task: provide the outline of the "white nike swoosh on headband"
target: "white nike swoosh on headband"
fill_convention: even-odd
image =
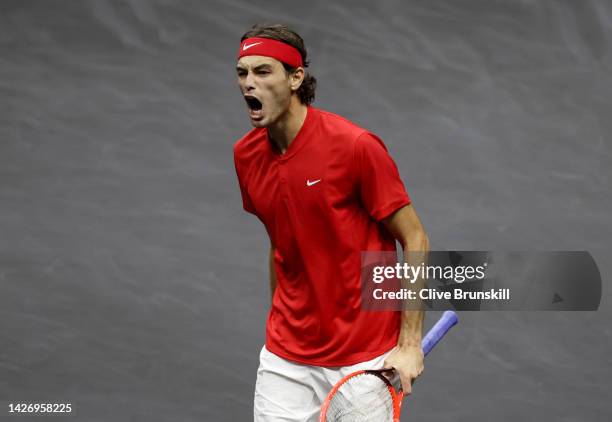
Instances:
[[[262,42],[257,42],[252,44],[246,45],[248,44],[243,45],[242,51],[243,49],[243,51],[247,50],[247,49],[259,44],[264,43]]]

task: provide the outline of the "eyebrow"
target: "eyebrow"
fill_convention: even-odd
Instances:
[[[270,65],[271,64],[265,63],[254,67],[253,69],[254,71],[267,69],[271,69],[272,66]],[[236,68],[237,71],[243,71],[247,70],[245,67],[238,65]]]

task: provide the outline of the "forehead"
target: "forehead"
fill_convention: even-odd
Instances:
[[[237,64],[237,67],[248,69],[253,68],[264,65],[268,65],[273,68],[278,67],[282,67],[282,63],[276,59],[266,56],[251,55],[253,56],[245,56],[240,58]]]

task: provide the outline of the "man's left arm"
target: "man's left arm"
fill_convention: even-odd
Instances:
[[[400,332],[397,346],[393,350],[384,363],[384,368],[394,368],[399,374],[405,395],[412,392],[411,384],[422,372],[424,368],[424,357],[421,346],[424,312],[420,306],[415,309],[402,311]],[[416,267],[425,262],[429,248],[429,240],[419,219],[412,205],[406,205],[381,221],[402,246],[405,264]],[[418,292],[425,282],[420,278],[410,288]]]

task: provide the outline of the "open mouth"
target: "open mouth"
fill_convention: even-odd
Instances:
[[[244,97],[248,107],[250,110],[257,111],[262,109],[262,104],[256,97],[252,96],[247,96],[245,95]]]

